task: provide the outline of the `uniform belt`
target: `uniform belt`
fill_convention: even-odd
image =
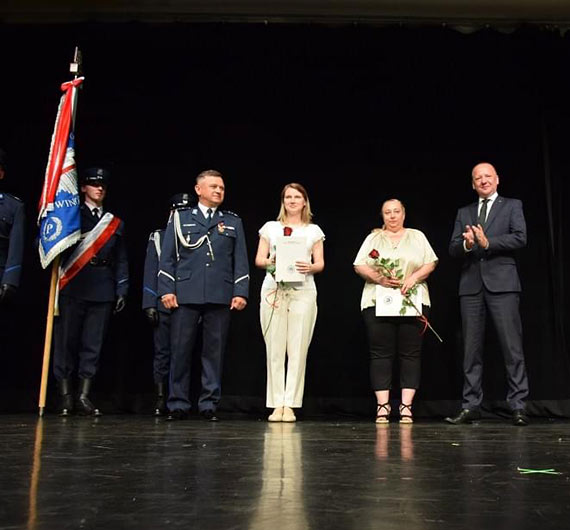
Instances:
[[[112,265],[112,259],[108,259],[98,258],[96,255],[89,260],[89,264],[96,267],[108,267]]]

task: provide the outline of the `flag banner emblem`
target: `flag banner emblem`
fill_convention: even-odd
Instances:
[[[61,88],[64,93],[61,98],[51,143],[44,184],[40,200],[38,222],[40,226],[39,237],[39,254],[42,267],[46,268],[56,256],[79,240],[81,234],[80,217],[80,201],[75,160],[73,122],[76,100],[76,91],[84,78],[79,78],[72,81],[62,84]]]

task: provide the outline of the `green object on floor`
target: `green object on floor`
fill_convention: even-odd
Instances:
[[[556,475],[560,475],[563,473],[555,471],[556,470],[552,468],[548,469],[528,469],[517,467],[517,470],[522,474],[541,474]]]

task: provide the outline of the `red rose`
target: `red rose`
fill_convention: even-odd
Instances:
[[[291,236],[293,229],[291,227],[285,226],[283,229],[284,236]]]
[[[373,259],[377,259],[380,255],[377,249],[372,249],[369,254],[369,257]]]

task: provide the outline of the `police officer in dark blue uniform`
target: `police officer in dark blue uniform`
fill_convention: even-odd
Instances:
[[[102,168],[90,168],[81,175],[81,191],[84,195],[84,201],[81,206],[81,241],[64,253],[60,278],[59,307],[60,315],[56,322],[55,337],[54,373],[58,382],[61,399],[61,414],[66,415],[76,409],[80,415],[101,415],[89,398],[93,378],[97,372],[100,354],[111,315],[124,310],[128,286],[128,268],[126,248],[124,238],[124,222],[103,209],[110,172]],[[71,379],[77,365],[79,381],[78,397],[74,404]],[[61,287],[66,271],[71,271],[80,269],[65,286]]]
[[[0,191],[0,304],[5,303],[10,297],[14,295],[19,285],[22,266],[24,243],[24,230],[25,216],[23,203],[17,198],[7,193]],[[6,172],[6,153],[0,148],[0,182],[4,179]]]
[[[245,238],[241,220],[236,214],[218,209],[224,199],[225,187],[221,173],[214,170],[205,170],[197,176],[195,189],[199,200],[197,207],[174,212],[169,221],[164,237],[158,279],[158,293],[166,309],[173,309],[171,320],[171,359],[168,402],[169,420],[185,419],[190,409],[189,391],[190,381],[190,357],[196,337],[199,319],[202,318],[203,346],[201,354],[202,368],[202,386],[198,406],[201,416],[209,421],[217,421],[216,411],[221,395],[222,364],[229,324],[231,310],[243,310],[247,303],[249,280],[249,270]]]
[[[153,364],[153,374],[156,392],[156,398],[154,412],[156,416],[162,415],[166,412],[167,385],[170,363],[170,309],[166,309],[158,297],[157,290],[159,263],[163,238],[165,230],[159,229],[151,233],[148,242],[144,267],[143,286],[142,307],[148,321],[153,328],[154,355]],[[174,210],[189,207],[191,202],[189,193],[180,193],[173,196],[170,201],[171,216]]]

